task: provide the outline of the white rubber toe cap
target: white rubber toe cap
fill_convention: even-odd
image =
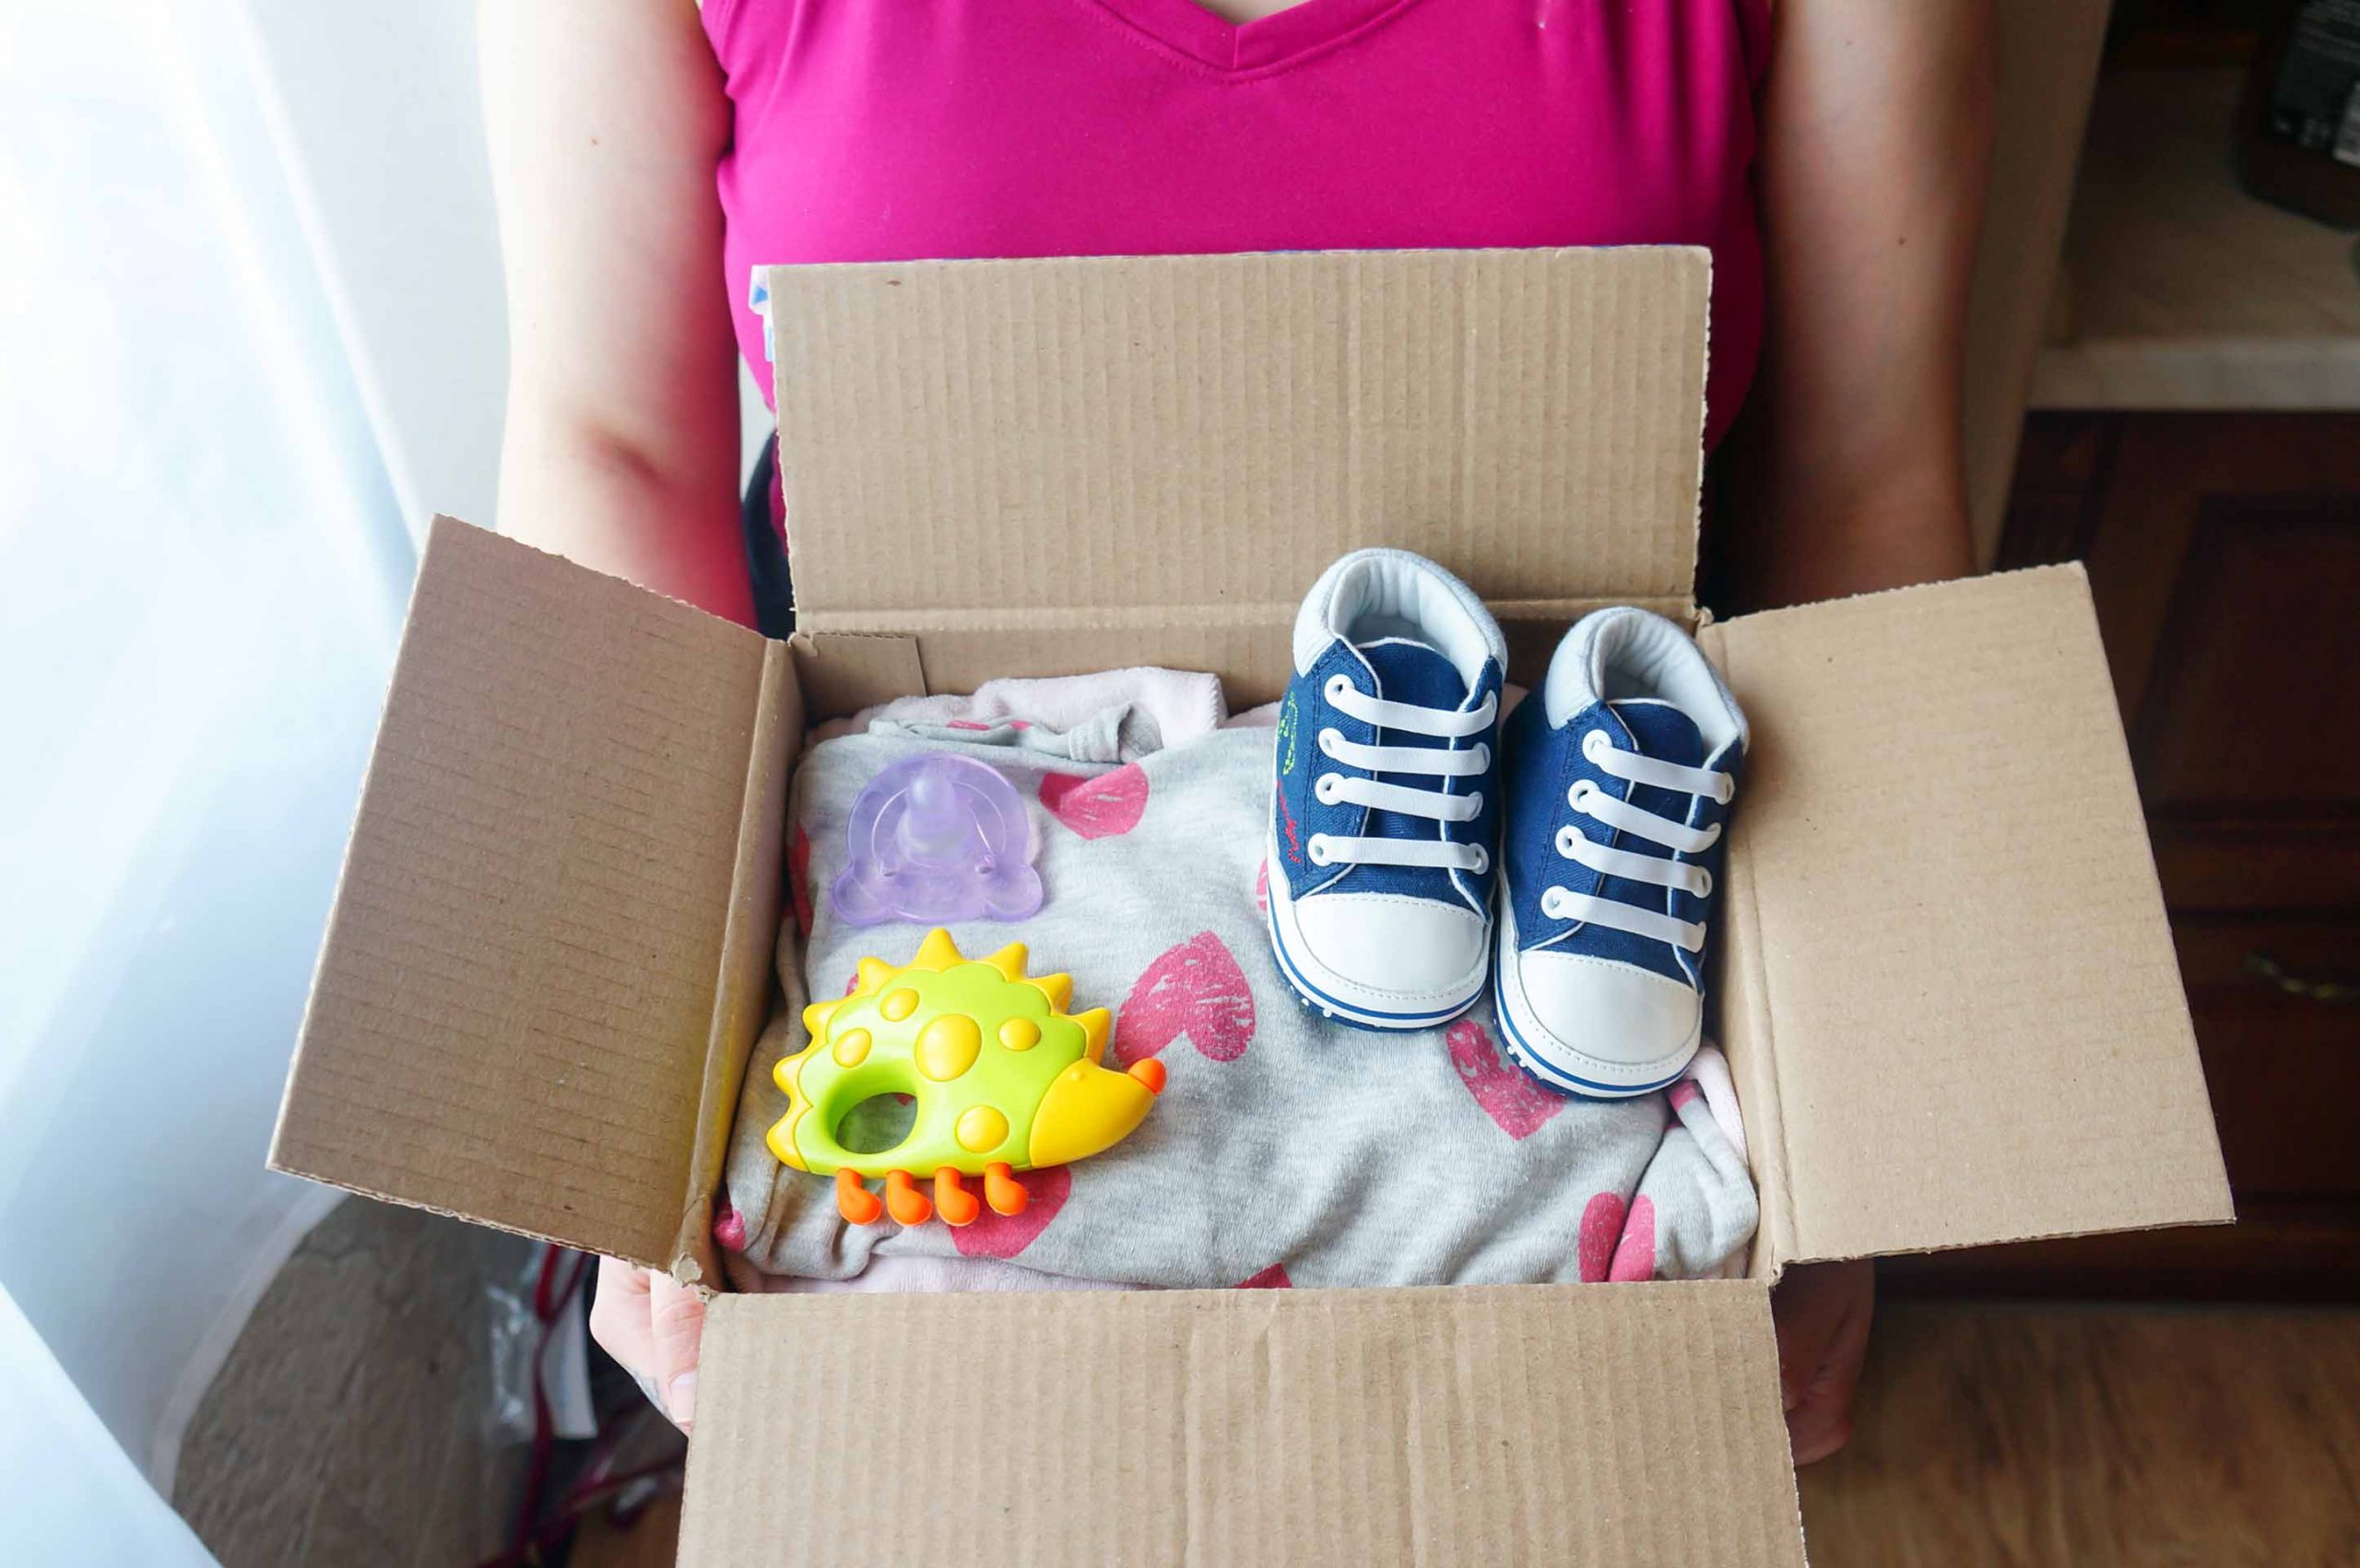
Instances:
[[[1640,1089],[1677,1074],[1693,1055],[1701,1040],[1702,996],[1691,986],[1651,971],[1595,957],[1543,949],[1504,955],[1501,1004],[1528,1050],[1546,1065],[1601,1089]]]
[[[1431,900],[1378,894],[1318,893],[1298,902],[1287,897],[1282,878],[1270,882],[1269,914],[1272,937],[1286,977],[1307,1003],[1329,1016],[1378,1031],[1436,1027],[1463,1012],[1481,992],[1489,974],[1490,922],[1462,908]]]
[[[1454,998],[1472,978],[1480,984],[1488,937],[1487,923],[1470,910],[1425,899],[1378,893],[1326,893],[1298,902],[1292,909],[1305,956],[1330,973],[1408,1004],[1430,998]]]

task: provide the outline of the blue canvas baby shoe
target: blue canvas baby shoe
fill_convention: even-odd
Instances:
[[[1726,822],[1746,743],[1745,723],[1730,693],[1696,645],[1672,622],[1634,607],[1594,612],[1571,630],[1554,654],[1544,687],[1522,702],[1504,725],[1503,880],[1497,956],[1498,1014],[1510,1053],[1539,1079],[1561,1091],[1595,1097],[1634,1096],[1673,1082],[1698,1049],[1702,1033],[1704,944]]]
[[[1417,1030],[1446,1022],[1471,1005],[1488,979],[1493,849],[1498,814],[1494,741],[1506,649],[1497,625],[1470,589],[1433,562],[1398,549],[1360,549],[1328,567],[1303,603],[1292,635],[1293,675],[1280,711],[1268,847],[1268,919],[1280,970],[1308,1005],[1335,1020],[1372,1030]]]

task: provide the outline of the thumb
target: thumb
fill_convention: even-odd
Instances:
[[[649,1304],[654,1377],[667,1412],[685,1432],[694,1421],[705,1303],[700,1294],[658,1272],[651,1277]]]

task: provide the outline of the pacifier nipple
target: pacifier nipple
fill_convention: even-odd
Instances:
[[[968,843],[974,824],[974,814],[962,806],[957,785],[939,773],[921,772],[910,779],[905,796],[905,808],[896,828],[899,844],[908,860],[925,865],[946,865],[955,861]]]

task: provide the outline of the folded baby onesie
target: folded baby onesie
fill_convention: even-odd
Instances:
[[[875,1258],[996,1258],[1069,1279],[1157,1286],[1442,1284],[1704,1277],[1740,1258],[1758,1212],[1743,1158],[1693,1091],[1614,1102],[1573,1101],[1540,1087],[1506,1059],[1486,1005],[1445,1029],[1394,1036],[1358,1032],[1304,1012],[1275,970],[1267,937],[1261,864],[1271,760],[1269,730],[1229,727],[1139,752],[1140,729],[1119,705],[1060,730],[874,722],[867,732],[817,743],[797,768],[790,805],[794,919],[779,943],[785,1004],[761,1039],[748,1075],[728,1165],[729,1197],[746,1224],[744,1256],[764,1271],[828,1280],[858,1278]],[[864,956],[906,962],[925,934],[920,925],[849,927],[833,912],[828,888],[844,863],[844,826],[856,795],[879,770],[920,753],[947,749],[997,766],[1029,805],[1047,899],[1030,919],[952,925],[953,938],[972,956],[1024,941],[1035,973],[1069,973],[1075,1010],[1103,1005],[1116,1015],[1107,1066],[1159,1058],[1168,1083],[1140,1128],[1110,1150],[1069,1166],[1025,1174],[1032,1200],[1021,1217],[986,1213],[972,1227],[844,1224],[829,1181],[779,1166],[762,1138],[786,1108],[771,1067],[807,1043],[799,1015],[807,999],[844,994]]]
[[[1151,667],[1136,667],[1079,676],[1038,678],[1004,678],[985,682],[972,693],[905,697],[820,726],[815,733],[821,739],[867,731],[877,722],[976,732],[1006,728],[1021,736],[1033,729],[1058,734],[1114,714],[1123,749],[1112,760],[1127,761],[1155,749],[1186,743],[1229,722],[1224,696],[1218,676]]]

